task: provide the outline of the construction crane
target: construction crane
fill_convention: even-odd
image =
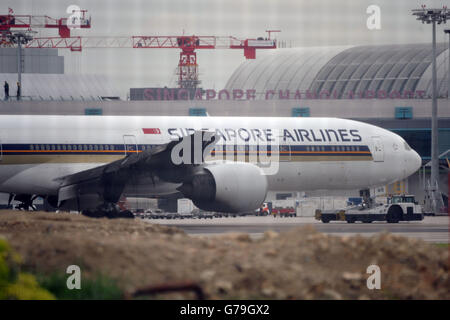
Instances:
[[[181,49],[177,70],[178,80],[179,87],[189,89],[196,88],[200,82],[199,77],[196,50],[201,49],[240,49],[244,51],[244,56],[248,59],[256,59],[256,49],[272,49],[276,48],[276,40],[262,38],[241,40],[235,37],[230,36],[226,37],[214,36],[186,36],[142,36],[120,37],[67,37],[69,38],[55,37],[35,38],[25,45],[26,48],[66,48],[72,51],[82,51],[83,48],[126,48],[149,49]]]
[[[70,37],[70,27],[83,28],[91,28],[91,18],[86,17],[87,10],[82,10],[73,5],[74,9],[69,11],[73,14],[68,18],[61,18],[57,19],[44,15],[16,15],[12,9],[8,8],[8,15],[0,15],[0,47],[12,47],[17,46],[17,58],[18,82],[20,86],[22,85],[21,76],[23,63],[22,46],[26,44],[33,39],[33,29],[40,28],[57,28],[61,38],[65,38]],[[19,94],[16,99],[20,99]]]
[[[44,15],[16,15],[10,7],[7,15],[0,15],[0,32],[3,40],[7,41],[7,35],[17,30],[24,29],[30,31],[37,28],[54,28],[58,29],[59,36],[62,38],[70,37],[71,25],[76,26],[78,28],[91,28],[91,18],[86,17],[87,10],[74,10],[71,12],[77,14],[67,18],[54,18]]]
[[[247,39],[243,40],[230,36],[223,37],[219,36],[141,36],[119,37],[110,36],[106,37],[92,37],[70,36],[69,18],[54,19],[47,16],[15,15],[10,8],[9,15],[0,15],[0,31],[5,44],[14,45],[5,34],[11,33],[13,29],[58,28],[59,37],[30,37],[24,44],[24,48],[45,48],[68,49],[81,52],[83,48],[112,48],[163,49],[181,49],[177,70],[179,88],[194,89],[200,84],[196,50],[201,49],[240,49],[244,51],[244,56],[248,59],[256,59],[256,49],[276,49],[276,41],[270,38],[270,32],[279,32],[279,30],[268,30],[269,38]],[[79,18],[77,28],[91,28],[91,18],[86,18],[86,10],[79,10],[78,14]]]

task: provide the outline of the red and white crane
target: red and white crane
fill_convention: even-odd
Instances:
[[[196,50],[203,49],[240,49],[244,51],[244,56],[248,59],[256,59],[256,49],[272,49],[276,48],[276,41],[270,38],[270,32],[280,32],[278,31],[269,30],[269,38],[247,39],[243,40],[230,36],[188,36],[184,35],[180,36],[141,36],[119,37],[110,36],[102,37],[85,37],[79,36],[71,37],[67,18],[55,19],[45,16],[16,15],[8,14],[0,17],[0,31],[15,28],[26,28],[31,29],[36,27],[53,28],[59,28],[59,37],[37,37],[30,40],[23,46],[26,48],[46,48],[69,49],[72,51],[82,51],[82,49],[97,48],[125,48],[148,49],[181,49],[177,70],[178,76],[178,83],[181,88],[196,88],[199,83],[197,58]],[[86,17],[86,10],[80,10],[80,28],[91,28],[91,19]],[[2,21],[6,22],[2,25]]]
[[[195,88],[199,84],[198,69],[196,50],[201,49],[240,49],[244,51],[244,56],[248,59],[256,59],[256,49],[271,49],[276,48],[276,41],[262,38],[241,40],[235,37],[205,36],[184,36],[142,36],[120,37],[70,37],[66,38],[56,37],[34,38],[24,46],[27,48],[67,48],[73,51],[81,51],[82,49],[97,48],[126,48],[149,49],[181,49],[177,70],[178,78],[178,84],[180,88]]]
[[[0,15],[0,35],[5,36],[13,31],[24,29],[31,31],[32,29],[41,28],[56,28],[60,37],[65,38],[70,37],[70,26],[73,25],[79,28],[91,28],[91,18],[86,17],[87,10],[75,10],[72,12],[77,14],[70,18],[54,18],[44,15],[18,15],[14,14],[13,10],[9,8],[9,11],[7,15]],[[71,19],[76,19],[75,21],[71,21]]]

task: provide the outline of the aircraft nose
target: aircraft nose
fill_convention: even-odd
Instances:
[[[407,160],[407,164],[408,174],[410,175],[416,172],[420,168],[422,164],[422,160],[420,156],[416,151],[412,150],[411,149],[408,153]]]

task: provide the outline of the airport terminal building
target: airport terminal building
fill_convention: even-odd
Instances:
[[[428,44],[412,44],[406,45],[355,46],[320,48],[304,48],[286,49],[268,53],[258,60],[245,62],[232,74],[225,88],[230,92],[244,88],[255,93],[255,100],[275,100],[282,105],[285,100],[296,101],[296,106],[290,105],[292,116],[332,116],[350,118],[370,123],[391,130],[403,137],[421,156],[424,163],[430,160],[431,133],[432,59],[432,47]],[[450,104],[448,98],[449,88],[449,54],[447,44],[441,43],[437,45],[437,79],[439,102],[439,155],[450,149]],[[441,188],[448,197],[447,173],[443,170],[441,176]],[[448,166],[443,157],[441,161],[443,166]],[[419,190],[408,190],[417,194]]]
[[[183,94],[177,99],[170,99],[174,94],[146,95],[144,87],[139,99],[128,101],[106,101],[102,99],[84,99],[82,94],[66,99],[52,99],[50,94],[34,94],[42,98],[19,101],[1,101],[0,112],[4,114],[19,113],[109,115],[113,114],[128,115],[167,115],[200,116],[208,114],[212,116],[309,117],[336,117],[353,119],[373,124],[393,131],[400,135],[421,155],[424,164],[430,160],[431,138],[431,61],[432,49],[430,44],[410,44],[404,45],[351,46],[278,49],[259,53],[257,59],[244,61],[233,73],[222,90],[210,90],[205,88],[192,98]],[[450,148],[450,101],[448,97],[449,57],[448,44],[440,42],[437,46],[437,58],[439,137],[439,154],[445,153]],[[383,193],[408,192],[423,197],[423,178],[417,174],[395,186],[387,186]],[[442,168],[440,186],[445,198],[448,194],[448,178],[446,169]],[[0,64],[0,83],[6,77],[17,76]],[[92,97],[121,96],[108,89],[100,94],[86,93]],[[446,157],[441,158],[442,167],[447,167]],[[59,69],[58,77],[71,76],[62,74]],[[24,85],[24,96],[29,88]],[[83,86],[90,89],[94,87],[88,84]]]

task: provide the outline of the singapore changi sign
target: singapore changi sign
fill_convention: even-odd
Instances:
[[[353,91],[340,92],[323,90],[318,92],[306,90],[307,91],[294,90],[267,90],[262,92],[251,89],[233,89],[229,90],[225,89],[220,90],[208,89],[194,89],[172,88],[142,88],[133,90],[139,90],[139,100],[256,100],[260,100],[285,99],[290,100],[313,99],[421,99],[426,98],[426,93],[424,90],[410,91],[395,91],[375,90]]]

